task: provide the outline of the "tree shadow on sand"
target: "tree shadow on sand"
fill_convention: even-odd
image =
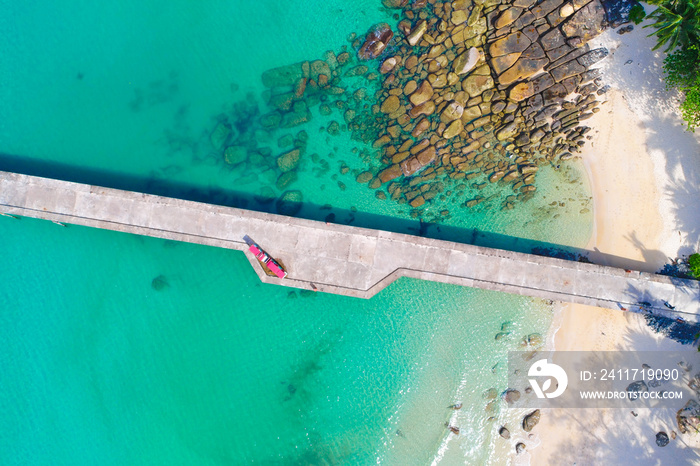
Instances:
[[[558,443],[550,448],[549,465],[590,464],[633,464],[638,466],[671,464],[676,465],[697,464],[700,459],[700,454],[694,447],[691,434],[680,434],[676,421],[676,413],[685,404],[686,400],[679,400],[671,406],[640,409],[613,408],[607,409],[587,409],[577,408],[544,410],[543,415],[548,424],[568,431],[557,439]],[[664,339],[658,339],[644,329],[643,316],[629,316],[629,325],[619,339],[620,350],[661,351],[677,348]],[[690,363],[696,366],[700,357],[694,348],[688,348],[688,352],[679,353],[677,362]],[[666,432],[671,440],[667,446],[661,447],[656,444],[656,434],[661,431]],[[698,368],[689,372],[681,371],[685,384]],[[671,432],[676,434],[675,440]],[[549,438],[542,441],[549,442]]]

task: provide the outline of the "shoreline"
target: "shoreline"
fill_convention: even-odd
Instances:
[[[611,55],[602,62],[603,77],[612,87],[599,113],[590,120],[593,137],[581,153],[593,197],[594,222],[591,237],[586,247],[594,263],[654,272],[674,258],[692,252],[692,232],[700,227],[700,215],[678,207],[679,180],[686,183],[698,179],[700,138],[686,131],[682,121],[674,115],[674,93],[664,91],[661,66],[664,55],[650,50],[655,43],[637,25],[632,33],[621,37],[609,29],[595,40],[610,49]],[[535,429],[540,445],[529,453],[531,464],[569,464],[573,461],[586,463],[601,462],[613,464],[634,458],[636,464],[655,464],[659,461],[698,463],[700,459],[698,436],[683,435],[662,450],[653,443],[656,430],[677,431],[674,412],[658,413],[654,410],[642,410],[633,419],[626,411],[613,409],[590,410],[543,410],[542,420]],[[698,368],[700,357],[693,346],[683,345],[657,334],[647,326],[642,315],[573,304],[557,306],[547,337],[556,351],[670,350],[688,353],[688,358]],[[695,183],[688,191],[698,190]]]

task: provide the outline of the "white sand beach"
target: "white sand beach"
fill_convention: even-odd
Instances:
[[[602,99],[601,111],[588,121],[592,137],[581,155],[593,189],[595,227],[588,248],[592,262],[638,270],[654,272],[675,258],[700,250],[700,209],[696,206],[700,195],[700,135],[687,132],[677,112],[678,95],[665,90],[662,75],[663,51],[651,52],[656,40],[646,37],[650,30],[637,26],[633,32],[621,36],[610,30],[589,44],[593,47],[605,45],[611,54],[601,62],[604,83],[611,85],[611,89]],[[591,409],[543,410],[541,423],[533,431],[541,445],[529,452],[531,464],[700,464],[700,435],[680,435],[675,418],[676,411],[682,407],[684,401],[674,410],[646,409],[633,416],[629,411],[618,409],[596,410]],[[694,367],[685,377],[693,377],[700,369],[700,356],[695,347],[683,345],[654,333],[645,323],[642,315],[567,304],[556,318],[553,326],[555,350],[673,350],[687,353],[686,361]],[[655,444],[655,435],[660,430],[679,433],[664,449]]]

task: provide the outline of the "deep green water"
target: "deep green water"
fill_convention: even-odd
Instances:
[[[498,365],[524,334],[547,331],[552,311],[537,300],[419,281],[400,280],[369,302],[260,284],[241,253],[32,220],[0,217],[3,258],[0,276],[0,464],[370,464],[425,464],[442,457],[444,463],[484,463],[493,450],[495,433],[489,415],[505,423],[512,415],[500,405],[488,412],[482,393],[491,386],[504,391],[505,376]],[[275,204],[255,204],[262,185],[270,184],[268,169],[249,165],[232,169],[212,148],[208,137],[222,115],[235,120],[250,106],[262,106],[261,72],[269,68],[320,56],[326,49],[340,51],[349,32],[362,32],[378,21],[391,19],[377,0],[309,0],[281,4],[272,0],[144,1],[99,2],[38,1],[0,2],[4,13],[0,19],[0,169],[263,209]],[[472,210],[461,207],[462,200],[448,196],[434,208],[451,212],[439,226],[428,226],[428,235],[524,249],[522,238],[573,246],[585,244],[590,231],[591,214],[578,212],[590,206],[584,178],[574,166],[538,173],[538,197],[510,211],[499,210],[501,194],[492,185],[484,192],[497,196],[491,204]],[[307,128],[309,149],[328,161],[329,170],[323,173],[309,160],[303,161],[295,188],[302,190],[306,204],[300,214],[314,219],[333,213],[340,222],[412,232],[420,229],[405,207],[376,199],[373,192],[338,171],[343,162],[357,172],[367,164],[352,149],[365,150],[344,133],[333,137],[319,130],[340,116],[321,117],[317,112]],[[255,133],[259,140],[279,152],[275,141],[284,134]],[[448,436],[443,424],[450,416],[466,435]],[[512,336],[498,342],[493,339],[505,322],[512,322]],[[445,406],[462,401],[465,408],[454,413]]]

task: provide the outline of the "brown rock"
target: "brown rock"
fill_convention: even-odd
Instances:
[[[419,88],[410,96],[410,100],[413,105],[416,106],[428,101],[432,98],[433,94],[433,88],[427,80],[422,82]]]
[[[410,203],[411,207],[417,208],[418,207],[422,206],[425,202],[425,200],[423,196],[421,195],[413,199]]]
[[[393,70],[399,63],[400,62],[400,58],[396,57],[390,57],[383,62],[380,68],[380,73],[382,74],[386,74]]]
[[[457,119],[450,124],[445,130],[443,134],[443,138],[450,139],[456,136],[462,132],[463,128],[463,124],[461,120]]]
[[[403,89],[403,93],[406,95],[409,95],[413,93],[417,88],[417,83],[413,80],[409,80],[405,85]]]
[[[430,74],[428,77],[428,81],[432,86],[433,88],[438,89],[444,88],[447,84],[447,76],[444,72],[438,75],[434,74]]]
[[[499,76],[499,82],[503,85],[508,85],[520,80],[526,79],[533,75],[542,69],[549,61],[545,59],[535,60],[523,58],[520,58],[514,65],[505,72]]]
[[[391,139],[389,135],[384,135],[379,138],[373,143],[373,148],[379,148],[383,147],[391,142]]]
[[[523,418],[523,428],[526,432],[530,432],[539,421],[540,419],[540,411],[541,410],[537,409]]]
[[[382,53],[393,36],[393,32],[387,23],[380,23],[373,26],[367,34],[365,40],[358,53],[358,58],[365,60],[377,58]]]
[[[436,156],[436,150],[434,146],[429,146],[418,154],[416,158],[421,164],[421,165],[425,166],[429,164],[435,160]]]
[[[477,96],[486,90],[494,87],[494,81],[490,75],[478,75],[472,74],[465,79],[462,83],[462,89],[469,94],[472,98]]]
[[[511,122],[504,127],[498,131],[496,135],[498,140],[503,141],[510,138],[514,137],[518,133],[518,129],[515,123]]]
[[[468,15],[466,11],[461,9],[457,9],[459,10],[453,10],[450,20],[454,25],[458,25],[466,22],[468,18]]]
[[[473,120],[482,116],[482,111],[478,105],[474,105],[474,106],[466,108],[463,113],[461,118],[464,124],[467,124]]]
[[[516,102],[522,101],[554,85],[555,81],[550,74],[546,73],[538,76],[531,81],[517,84],[511,89],[509,95],[510,99]]]
[[[385,183],[392,180],[397,178],[403,174],[401,168],[398,164],[394,164],[380,172],[378,176],[382,183]]]
[[[367,171],[360,173],[356,178],[356,182],[360,183],[361,184],[367,183],[373,179],[373,175],[371,171]]]
[[[524,34],[522,32],[518,31],[496,41],[491,44],[489,51],[492,57],[496,57],[512,53],[522,52],[530,46],[531,42],[529,38]]]
[[[423,166],[415,156],[402,162],[400,165],[402,172],[405,176],[411,176],[423,167]]]
[[[428,116],[434,113],[436,107],[433,101],[428,101],[423,103],[412,108],[409,112],[410,118],[416,118],[421,115],[425,115]]]
[[[415,138],[419,137],[422,134],[429,128],[430,128],[430,122],[425,118],[421,118],[421,120],[417,123],[412,132],[412,136]]]
[[[509,25],[515,21],[523,13],[523,8],[517,7],[512,7],[503,11],[494,24],[497,29],[499,29]]]
[[[441,121],[446,124],[454,120],[461,118],[464,111],[464,107],[459,103],[455,101],[451,101],[444,109],[441,115]]]
[[[391,95],[385,99],[381,106],[381,110],[383,113],[390,114],[395,112],[399,109],[401,105],[400,101],[398,97],[394,95]]]
[[[411,70],[412,70],[416,67],[418,63],[418,58],[414,55],[410,55],[406,60],[405,65],[406,69]]]
[[[498,76],[508,69],[520,58],[521,54],[520,52],[513,53],[494,58],[491,61],[491,65]]]
[[[408,43],[413,46],[417,45],[420,40],[423,36],[427,30],[427,23],[425,20],[421,20],[413,27],[410,33],[407,38]]]

